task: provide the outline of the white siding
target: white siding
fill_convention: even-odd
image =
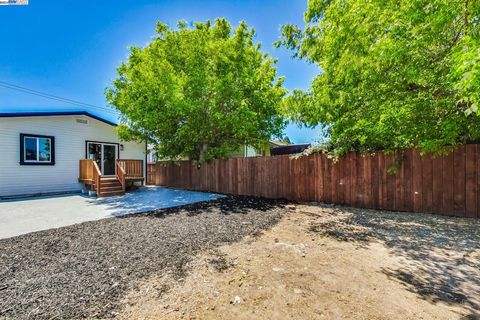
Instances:
[[[136,159],[145,161],[145,144],[133,142],[121,142],[116,135],[115,127],[86,116],[49,116],[45,117],[34,117],[0,118],[0,196],[69,191],[79,191],[83,186],[78,183],[79,165],[79,160],[85,158],[85,144],[86,140],[116,143],[124,144],[124,151],[120,150],[120,159]],[[55,166],[36,166],[20,165],[20,133],[55,136]],[[88,120],[88,124],[77,123],[76,119]]]

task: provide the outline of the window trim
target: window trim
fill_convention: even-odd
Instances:
[[[34,134],[30,134],[20,133],[20,165],[48,166],[52,166],[55,165],[55,136],[50,136]],[[37,149],[38,147],[38,139],[43,138],[50,139],[50,144],[51,150],[50,157],[50,161],[29,160],[25,160],[25,138],[37,138]],[[37,151],[38,153],[38,148]]]

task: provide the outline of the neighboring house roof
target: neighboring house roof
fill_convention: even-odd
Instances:
[[[268,141],[270,142],[270,144],[277,146],[283,146],[288,145],[288,143],[283,141],[273,140]]]
[[[303,151],[309,147],[310,147],[310,144],[293,144],[289,145],[281,146],[273,148],[270,149],[272,157],[274,155],[279,155],[294,154],[303,152]]]
[[[34,117],[57,116],[80,116],[80,115],[89,117],[105,123],[113,126],[117,126],[118,124],[95,115],[89,112],[85,111],[60,111],[58,112],[8,112],[0,113],[0,118],[26,117]]]

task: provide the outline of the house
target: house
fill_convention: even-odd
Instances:
[[[147,164],[153,164],[157,162],[158,161],[158,157],[154,149],[154,146],[150,144],[150,145],[147,146]]]
[[[288,145],[278,146],[270,149],[271,155],[282,155],[295,154],[300,153],[307,149],[312,145],[309,144],[290,144]]]
[[[267,143],[259,149],[257,149],[249,145],[242,145],[239,149],[235,151],[230,153],[228,156],[230,158],[249,157],[264,156],[270,156],[270,150],[273,148],[280,146],[286,145],[286,143],[278,141],[270,141]]]
[[[145,157],[146,143],[122,142],[116,134],[116,124],[85,111],[67,112],[22,112],[0,113],[0,148],[1,152],[0,169],[0,197],[22,195],[30,195],[93,190],[100,196],[121,194],[131,185],[144,183],[146,164]]]

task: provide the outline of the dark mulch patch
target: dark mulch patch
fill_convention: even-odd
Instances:
[[[179,277],[184,276],[186,265],[200,250],[211,249],[223,244],[237,241],[247,235],[257,235],[278,222],[285,211],[284,202],[247,197],[228,197],[219,200],[163,210],[153,213],[101,220],[57,229],[33,233],[0,241],[0,319],[63,319],[112,317],[122,308],[121,299],[142,280],[154,275],[160,275],[168,271]]]

